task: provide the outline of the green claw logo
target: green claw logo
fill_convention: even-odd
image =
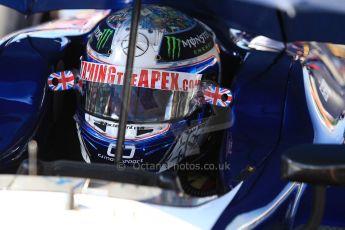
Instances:
[[[176,55],[177,59],[178,58],[180,57],[181,45],[181,39],[176,38],[172,36],[166,36],[168,49],[168,57],[173,59],[174,61]]]
[[[100,50],[100,49],[104,48],[105,45],[111,35],[112,35],[113,31],[114,30],[109,29],[105,29],[97,42],[96,49]]]

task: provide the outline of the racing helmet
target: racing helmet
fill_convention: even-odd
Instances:
[[[217,81],[220,75],[220,61],[214,33],[204,24],[171,7],[154,5],[143,5],[141,11],[136,45],[130,101],[125,138],[125,145],[122,162],[127,165],[140,164],[177,163],[186,156],[186,152],[196,154],[200,149],[200,144],[206,139],[200,130],[207,125],[208,118],[212,113],[212,107],[202,102],[200,95],[200,81],[206,80]],[[95,162],[110,163],[114,161],[118,128],[118,122],[122,100],[123,80],[128,49],[131,14],[132,8],[126,8],[111,14],[101,22],[91,35],[87,44],[86,53],[81,62],[80,78],[82,83],[78,109],[75,117],[76,121],[83,159],[87,162]],[[155,171],[163,170],[163,167],[147,169]],[[185,140],[189,142],[188,147]]]

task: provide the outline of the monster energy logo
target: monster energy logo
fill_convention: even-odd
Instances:
[[[96,45],[96,49],[100,50],[100,49],[104,48],[105,45],[111,35],[112,35],[113,31],[114,30],[109,29],[105,29],[99,38]]]
[[[181,39],[176,38],[172,36],[166,36],[168,49],[168,57],[174,59],[175,59],[175,55],[178,59],[180,57],[181,45]]]

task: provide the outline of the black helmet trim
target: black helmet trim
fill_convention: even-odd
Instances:
[[[107,56],[111,55],[111,46],[115,31],[111,28],[105,23],[103,23],[96,28],[89,42],[91,48],[96,51],[100,54]]]

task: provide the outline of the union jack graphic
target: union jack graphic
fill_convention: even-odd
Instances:
[[[225,107],[229,106],[232,100],[232,95],[231,91],[227,89],[214,86],[208,86],[203,92],[205,100],[207,103],[218,106]]]
[[[48,84],[51,90],[52,89],[54,91],[60,91],[72,89],[74,86],[75,77],[71,71],[65,71],[61,72],[53,73],[48,77]]]

